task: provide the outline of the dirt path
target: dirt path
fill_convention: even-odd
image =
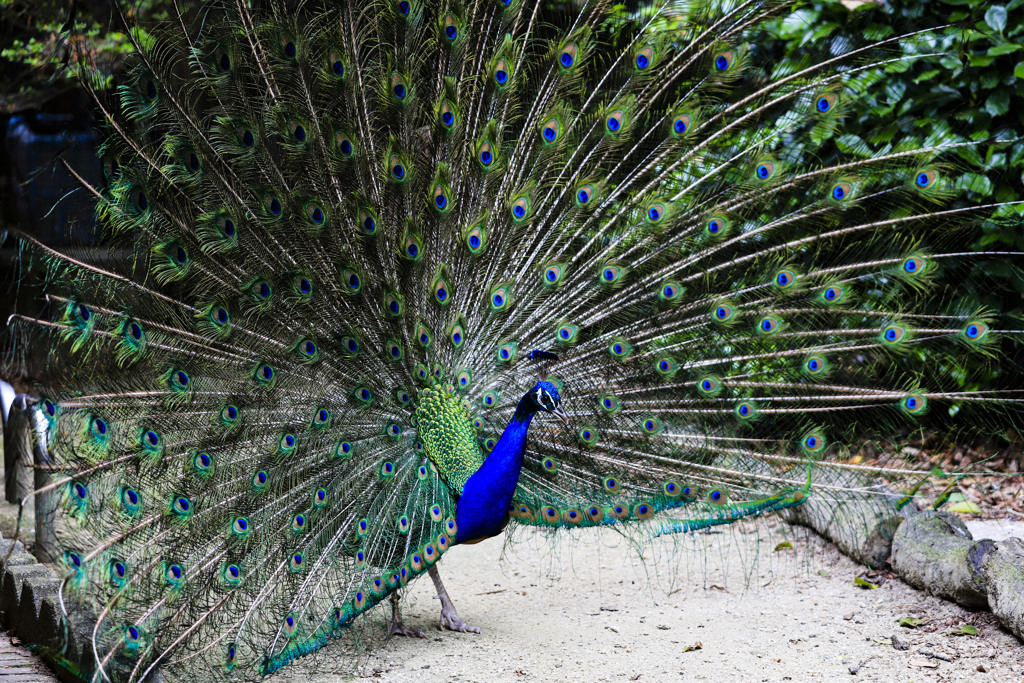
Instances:
[[[452,549],[439,564],[443,579],[463,619],[483,629],[482,636],[436,631],[438,608],[429,579],[417,580],[408,590],[402,605],[406,624],[428,630],[429,640],[397,638],[364,654],[355,676],[395,682],[450,681],[755,681],[1024,681],[1024,645],[1000,628],[988,613],[973,613],[908,587],[892,575],[880,575],[881,588],[870,590],[853,586],[862,569],[816,537],[781,527],[697,537],[657,539],[644,553],[645,562],[612,532],[591,533],[559,542],[553,552],[541,534],[524,534],[502,559],[502,539]],[[351,680],[343,648],[328,648],[268,679],[274,683]],[[383,612],[377,610],[363,628],[366,644],[383,640]],[[978,626],[979,635],[947,635],[966,623]],[[924,620],[916,629],[900,628],[901,616]],[[890,638],[894,635],[909,649],[895,650]],[[786,540],[795,548],[775,548]]]
[[[24,647],[20,646],[20,641],[0,631],[0,683],[57,683],[57,679],[36,656]]]

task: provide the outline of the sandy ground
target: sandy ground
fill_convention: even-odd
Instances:
[[[879,589],[858,588],[853,579],[866,571],[811,534],[775,524],[710,535],[657,539],[640,554],[608,530],[561,539],[553,547],[542,533],[524,533],[503,553],[504,538],[452,549],[439,563],[442,576],[462,619],[483,629],[482,635],[436,631],[438,605],[430,580],[424,576],[407,588],[402,608],[406,624],[426,630],[430,639],[394,638],[384,643],[384,607],[373,611],[361,628],[362,655],[353,675],[350,650],[340,643],[296,663],[267,680],[273,683],[350,680],[365,677],[386,681],[711,681],[1024,681],[1024,644],[999,627],[990,613],[969,611],[911,588],[890,573],[875,575]],[[1023,535],[1021,522],[975,536]],[[979,635],[951,635],[965,623],[977,626]],[[915,629],[898,626],[902,616],[923,620]],[[893,635],[908,649],[895,649]],[[787,540],[793,547],[775,548]]]
[[[884,681],[888,682],[965,681],[1024,683],[1024,644],[1000,628],[990,613],[969,611],[911,588],[890,573],[868,575],[880,588],[872,590],[856,587],[853,580],[867,571],[811,532],[772,521],[726,529],[720,533],[663,537],[644,546],[642,554],[611,530],[560,533],[555,543],[544,533],[522,529],[510,543],[503,536],[474,546],[456,546],[443,557],[438,568],[463,620],[484,629],[481,635],[437,631],[439,608],[430,579],[422,576],[403,592],[403,614],[407,625],[425,630],[429,639],[384,638],[387,606],[379,607],[353,629],[360,639],[358,651],[341,640],[265,679],[269,683],[340,682],[363,678],[400,682],[697,681]],[[975,538],[1024,537],[1024,522],[967,522]],[[1,505],[0,526],[14,528],[13,507]],[[950,635],[965,623],[978,627],[979,635]],[[923,620],[914,630],[898,625],[902,616]],[[14,672],[0,661],[0,675]],[[893,648],[893,635],[908,649]],[[22,529],[31,537],[30,516]]]

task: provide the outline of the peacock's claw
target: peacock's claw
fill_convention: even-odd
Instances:
[[[407,637],[426,638],[427,634],[421,630],[409,627],[404,624],[401,617],[399,606],[399,599],[398,590],[391,594],[392,612],[392,618],[388,630],[387,638],[397,635]]]
[[[443,604],[440,617],[439,630],[449,630],[467,633],[482,633],[481,629],[467,624],[461,620],[453,606],[449,602],[448,606]]]
[[[428,638],[427,634],[423,631],[415,628],[408,627],[401,622],[392,621],[388,630],[388,637],[395,636],[401,636],[419,638]]]
[[[467,633],[482,633],[481,629],[467,624],[460,619],[453,604],[450,599],[445,589],[436,566],[430,566],[429,573],[437,591],[437,597],[440,601],[442,606],[439,625],[439,630],[449,630]]]

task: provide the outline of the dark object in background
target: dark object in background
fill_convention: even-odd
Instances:
[[[101,180],[97,149],[99,138],[90,119],[66,114],[29,113],[11,117],[8,124],[6,144],[12,167],[11,174],[19,225],[47,245],[95,244],[98,240],[98,228],[94,212],[93,197],[81,188],[78,182],[60,162],[60,155],[89,183],[99,184]]]

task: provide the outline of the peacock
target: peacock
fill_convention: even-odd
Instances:
[[[135,25],[130,6],[112,5],[134,49],[112,91],[83,75],[105,132],[102,185],[88,185],[110,254],[102,261],[22,235],[48,286],[45,313],[11,318],[12,361],[34,368],[36,409],[45,417],[51,493],[58,499],[62,604],[91,631],[96,677],[135,682],[163,669],[185,679],[260,678],[326,645],[376,605],[391,601],[391,634],[423,635],[400,621],[399,594],[412,580],[429,573],[440,597],[442,628],[479,632],[459,616],[438,574],[446,550],[526,526],[556,531],[611,526],[631,540],[698,531],[834,497],[878,474],[897,486],[947,475],[904,454],[863,460],[856,447],[864,437],[912,432],[930,417],[956,410],[977,428],[1017,422],[1021,398],[1013,389],[964,390],[971,363],[1001,362],[999,315],[966,304],[959,284],[969,263],[1012,258],[965,248],[974,230],[1001,207],[972,201],[963,173],[968,146],[951,128],[924,140],[896,135],[880,146],[842,135],[844,116],[887,66],[942,57],[926,41],[934,32],[812,45],[804,56],[770,60],[768,28],[789,8],[776,0],[610,2],[497,0],[210,0],[155,27]]]

